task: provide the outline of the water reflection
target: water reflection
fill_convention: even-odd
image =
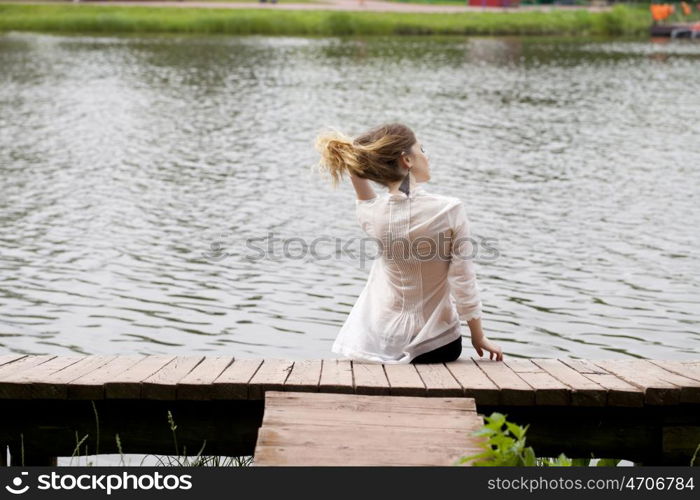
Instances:
[[[700,151],[697,145],[700,45],[684,42],[657,43],[498,38],[323,39],[248,37],[70,37],[12,33],[0,36],[0,343],[7,351],[33,353],[212,353],[252,357],[330,357],[330,345],[366,280],[368,265],[345,255],[322,260],[312,258],[246,259],[244,241],[273,233],[278,237],[359,239],[351,188],[334,191],[308,167],[316,160],[311,141],[325,123],[355,133],[381,121],[400,119],[415,128],[430,151],[434,174],[429,189],[462,198],[467,205],[475,236],[494,239],[500,257],[478,263],[487,332],[511,356],[696,358],[699,348],[697,203]],[[215,241],[231,256],[219,260],[203,258]]]

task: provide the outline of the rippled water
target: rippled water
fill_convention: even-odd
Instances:
[[[332,341],[365,283],[370,264],[343,252],[335,256],[335,239],[353,247],[362,234],[355,220],[353,192],[348,183],[336,191],[310,167],[317,159],[312,139],[325,124],[354,134],[384,121],[401,120],[414,128],[430,153],[433,176],[427,189],[461,198],[466,204],[476,239],[490,239],[498,257],[477,260],[486,334],[512,356],[601,358],[627,356],[678,359],[697,357],[700,347],[698,196],[700,189],[700,42],[628,42],[457,38],[331,39],[244,37],[80,37],[10,33],[0,36],[0,342],[4,351],[24,353],[216,354],[248,357],[329,358]],[[321,237],[329,238],[316,248],[325,260],[303,252],[302,242],[288,242],[292,256],[282,256],[282,240],[295,237],[308,244]],[[270,233],[280,240],[263,259],[248,241],[260,246]],[[475,355],[465,337],[465,355]]]

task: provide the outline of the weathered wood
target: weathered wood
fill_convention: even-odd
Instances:
[[[415,364],[416,369],[425,385],[428,396],[438,396],[442,397],[449,396],[463,396],[464,392],[462,387],[452,375],[450,371],[440,362],[435,364]]]
[[[682,361],[660,360],[647,360],[666,370],[700,382],[700,361]]]
[[[0,399],[99,399],[103,398],[128,399],[262,399],[267,389],[297,392],[350,393],[370,395],[433,396],[462,396],[475,398],[480,405],[613,406],[640,407],[646,404],[666,406],[700,403],[700,360],[685,361],[626,359],[599,360],[553,359],[509,359],[503,362],[479,359],[462,359],[448,363],[426,364],[379,364],[337,359],[292,361],[282,360],[241,359],[235,362],[230,357],[118,356],[89,356],[81,357],[0,355]]]
[[[282,425],[299,424],[325,426],[335,423],[352,425],[357,424],[380,427],[408,427],[444,429],[464,429],[464,416],[435,409],[417,409],[412,413],[406,414],[390,410],[372,412],[374,420],[368,421],[364,413],[350,410],[331,410],[324,408],[311,408],[302,409],[292,408],[266,408],[263,419],[263,425]],[[379,397],[392,397],[390,396],[375,396]]]
[[[283,391],[285,382],[293,368],[294,362],[289,360],[279,359],[266,359],[250,380],[249,385],[249,399],[264,399],[264,395],[266,391],[270,390]]]
[[[207,357],[180,380],[176,383],[176,397],[180,400],[186,399],[193,400],[205,400],[212,399],[213,393],[211,385],[234,360],[231,356],[223,356],[219,357]]]
[[[0,399],[30,399],[32,396],[32,380],[44,380],[49,378],[53,373],[69,366],[79,361],[83,357],[69,357],[56,357],[37,366],[31,366],[28,368],[5,374],[0,381]]]
[[[111,379],[120,374],[144,358],[141,356],[120,356],[112,359],[97,369],[68,382],[68,392],[67,397],[70,399],[84,399],[89,400],[104,399],[105,393],[104,384]]]
[[[351,361],[347,360],[329,359],[324,360],[319,385],[319,392],[354,393],[352,366]]]
[[[266,396],[263,422],[258,435],[254,460],[254,465],[368,465],[372,464],[395,465],[450,465],[460,457],[481,452],[478,444],[482,439],[470,434],[482,426],[484,421],[476,413],[474,400],[462,398],[432,398],[312,393],[296,393],[269,391]]]
[[[425,427],[386,427],[380,432],[368,433],[363,426],[359,431],[345,426],[325,426],[322,433],[314,425],[288,425],[286,426],[261,426],[259,438],[267,446],[332,446],[340,443],[361,449],[376,451],[380,449],[389,451],[398,447],[404,449],[421,448],[429,446],[444,448],[455,447],[456,443],[464,442],[456,447],[464,453],[472,443],[464,439],[467,434],[464,429],[442,429],[436,433],[427,432]],[[404,444],[408,440],[408,447]],[[483,451],[482,447],[477,450]]]
[[[104,382],[105,398],[112,399],[140,399],[142,395],[141,392],[142,387],[141,382],[151,376],[177,358],[174,356],[170,356],[150,355],[130,367],[125,371]]]
[[[533,388],[523,380],[512,370],[502,362],[497,361],[476,359],[474,360],[481,370],[499,387],[500,393],[499,403],[510,405],[535,405],[535,396]]]
[[[376,454],[369,455],[364,449],[349,449],[345,446],[326,447],[316,446],[312,447],[304,446],[267,446],[261,445],[256,448],[254,466],[272,465],[279,466],[301,465],[306,466],[346,466],[351,463],[366,466],[449,466],[456,462],[461,456],[475,454],[476,450],[459,448],[425,447],[419,449],[377,450]]]
[[[571,397],[569,387],[546,372],[540,367],[528,359],[510,359],[503,362],[516,373],[529,385],[535,389],[535,404],[540,405],[569,405]]]
[[[20,354],[3,354],[5,355],[0,355],[0,367],[4,365],[18,360],[24,357],[26,357],[26,355]]]
[[[678,404],[680,401],[680,390],[678,386],[659,378],[657,374],[650,373],[644,370],[639,370],[632,360],[598,360],[593,363],[602,368],[644,391],[644,404],[661,405]]]
[[[142,381],[141,386],[142,399],[165,400],[175,400],[177,397],[177,383],[182,379],[204,360],[204,356],[185,356],[176,358],[156,372]]]
[[[427,391],[425,385],[418,372],[414,364],[387,364],[383,366],[390,385],[391,396],[427,396]]]
[[[32,369],[56,357],[53,355],[41,355],[37,356],[25,356],[0,366],[0,380],[2,380],[6,377],[14,377],[19,373],[29,369]]]
[[[694,378],[691,370],[687,367],[683,370],[684,376],[655,363],[650,360],[638,360],[636,364],[638,369],[646,371],[649,375],[653,375],[660,379],[673,384],[680,388],[680,403],[700,403],[700,370],[699,368],[697,378]]]
[[[318,392],[321,374],[322,370],[323,360],[311,360],[295,361],[292,370],[284,384],[285,390],[299,392]]]
[[[451,373],[462,387],[465,396],[469,398],[474,398],[479,405],[493,405],[498,404],[500,393],[498,386],[486,376],[486,375],[476,364],[472,359],[460,359],[453,362],[444,363],[446,367]]]
[[[117,357],[118,356],[110,356],[96,355],[94,356],[87,356],[74,363],[64,368],[51,373],[48,378],[36,379],[31,379],[32,387],[32,399],[68,399],[68,384],[72,381],[77,379],[98,369]]]
[[[598,384],[607,390],[607,406],[639,407],[644,405],[644,394],[643,390],[627,382],[586,360],[576,360],[563,357],[560,361],[584,376],[588,379]]]
[[[213,382],[212,395],[212,399],[249,399],[249,382],[263,363],[263,360],[257,359],[237,359],[222,372]]]
[[[387,395],[391,394],[391,388],[382,364],[373,363],[367,363],[352,361],[352,370],[354,378],[355,392],[359,394],[376,395]]]
[[[561,382],[571,388],[571,404],[574,406],[605,406],[607,399],[607,389],[587,378],[575,370],[556,359],[532,359],[531,361]]]
[[[474,399],[461,397],[449,398],[432,398],[403,396],[399,398],[382,398],[371,395],[356,395],[352,398],[348,398],[345,394],[321,393],[323,397],[315,398],[297,393],[282,393],[273,391],[266,394],[266,400],[276,407],[287,407],[322,408],[342,411],[346,410],[357,411],[399,411],[406,410],[410,412],[424,410],[428,411],[435,410],[438,414],[445,411],[458,412],[476,412],[476,405]]]

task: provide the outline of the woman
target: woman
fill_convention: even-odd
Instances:
[[[462,354],[460,319],[468,322],[472,343],[480,357],[488,350],[492,359],[503,360],[502,349],[485,338],[481,325],[481,302],[471,252],[468,221],[464,205],[458,198],[430,193],[421,185],[430,179],[429,160],[411,129],[399,123],[380,125],[354,139],[336,131],[325,132],[317,137],[315,147],[322,157],[318,166],[330,173],[334,186],[348,173],[357,194],[356,207],[357,219],[364,231],[378,242],[381,256],[373,262],[366,285],[340,331],[332,348],[333,352],[357,360],[385,363],[430,363],[454,361]],[[377,196],[370,184],[370,179],[388,188],[386,193]]]

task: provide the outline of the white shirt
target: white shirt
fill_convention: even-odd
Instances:
[[[408,363],[418,355],[436,349],[461,337],[461,320],[467,321],[481,316],[481,301],[473,260],[469,223],[464,205],[458,198],[430,193],[418,183],[409,195],[384,193],[370,200],[356,200],[357,219],[365,233],[376,240],[377,256],[372,265],[367,282],[341,329],[332,347],[333,352],[355,360],[383,363]]]

